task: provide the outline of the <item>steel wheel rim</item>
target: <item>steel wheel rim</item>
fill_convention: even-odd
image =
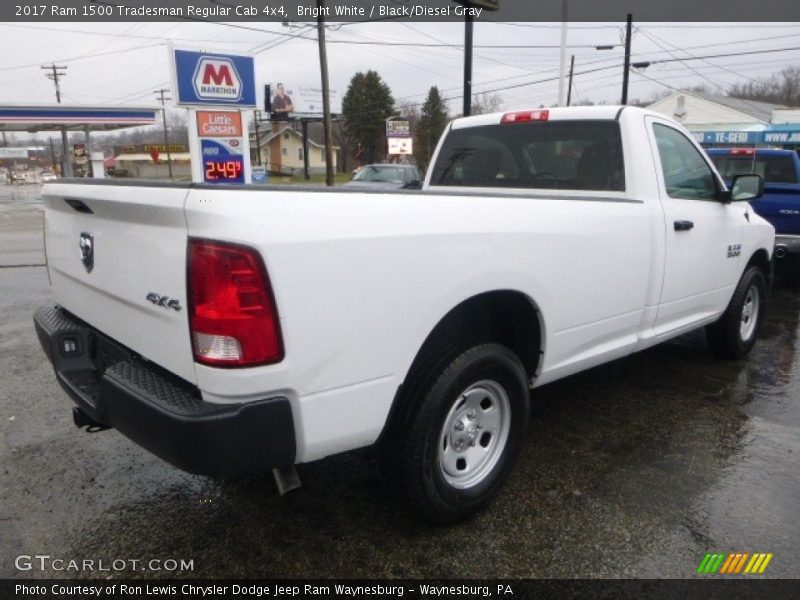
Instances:
[[[471,385],[455,399],[446,418],[438,439],[438,464],[440,472],[449,485],[459,489],[465,489],[480,484],[499,462],[508,440],[511,416],[511,405],[506,391],[499,383],[489,380],[483,380]]]
[[[760,306],[760,294],[757,286],[751,285],[748,289],[746,294],[741,313],[740,328],[740,337],[743,342],[749,341],[754,334],[757,325]]]

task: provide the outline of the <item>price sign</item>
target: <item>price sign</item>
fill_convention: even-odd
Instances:
[[[201,139],[201,145],[203,176],[204,182],[213,184],[232,183],[244,183],[244,157],[239,149],[238,140],[230,140],[226,141],[205,139]]]
[[[232,182],[239,183],[242,181],[243,167],[243,162],[241,159],[223,160],[212,160],[206,159],[204,164],[205,172],[205,180],[210,181]]]

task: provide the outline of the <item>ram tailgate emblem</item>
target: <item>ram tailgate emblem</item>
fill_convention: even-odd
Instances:
[[[81,232],[79,245],[81,254],[81,260],[87,272],[87,273],[92,271],[94,264],[94,240],[92,234],[85,232]]]
[[[149,292],[146,297],[147,300],[157,306],[169,308],[179,312],[182,308],[178,299],[171,298],[167,296],[163,296],[153,292]]]

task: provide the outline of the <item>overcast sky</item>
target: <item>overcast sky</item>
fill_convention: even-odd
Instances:
[[[283,37],[281,33],[316,36],[310,23],[287,27],[272,23],[235,24],[191,23],[0,23],[0,103],[49,103],[55,101],[52,83],[39,66],[54,61],[69,68],[62,84],[63,103],[77,104],[154,106],[154,89],[170,86],[167,40],[181,47],[255,54],[258,85],[277,80],[296,85],[319,84],[319,59],[315,41]],[[437,85],[450,100],[451,112],[460,112],[463,63],[462,48],[389,45],[403,43],[432,44],[463,44],[463,23],[413,23],[330,24],[328,53],[332,86],[342,93],[356,71],[377,70],[390,87],[396,100],[405,99],[421,103],[431,85]],[[558,76],[560,25],[536,23],[475,23],[474,92],[496,89],[507,109],[556,104],[559,86],[556,81],[507,88]],[[637,23],[633,43],[633,61],[726,54],[800,46],[800,24],[724,24]],[[720,93],[732,83],[756,79],[792,65],[800,66],[800,49],[790,51],[659,64],[632,75],[630,98],[646,98],[661,90],[705,84]],[[576,23],[569,26],[568,54],[577,56],[574,98],[609,103],[619,103],[622,75],[624,23]],[[487,48],[495,46],[552,46],[547,48]],[[596,50],[593,46],[614,44],[614,50]],[[584,70],[612,67],[581,76]],[[372,45],[336,42],[379,42]]]

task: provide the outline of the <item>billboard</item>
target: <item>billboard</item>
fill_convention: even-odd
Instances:
[[[321,85],[299,85],[287,82],[275,82],[265,86],[265,112],[271,113],[273,119],[282,119],[292,117],[323,117],[323,97]],[[331,87],[329,91],[330,103],[331,114],[342,114],[342,102],[339,90]]]
[[[173,73],[178,105],[238,106],[251,108],[256,106],[255,79],[253,57],[247,56],[202,52],[174,49],[172,53]]]

